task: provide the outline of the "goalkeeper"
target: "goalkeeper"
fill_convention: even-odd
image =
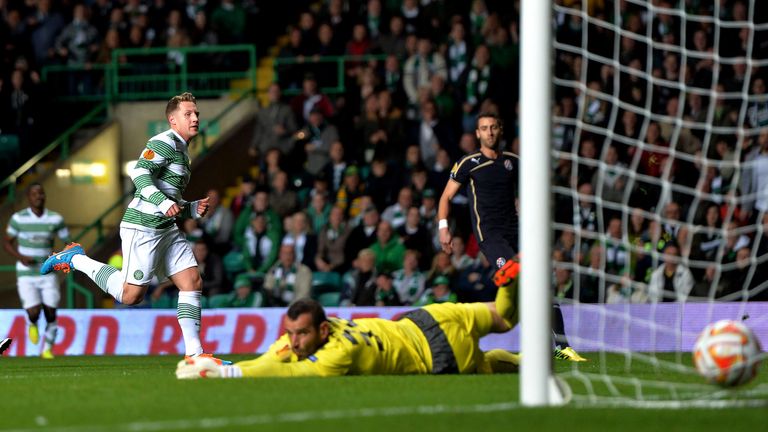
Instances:
[[[298,300],[289,307],[285,320],[286,332],[269,348],[268,352],[256,359],[223,366],[208,358],[191,357],[179,362],[176,372],[178,379],[261,377],[368,375],[379,374],[412,374],[487,373],[516,372],[520,357],[512,353],[499,349],[483,352],[479,348],[479,339],[489,333],[503,333],[513,328],[518,319],[516,295],[519,265],[516,261],[495,274],[494,281],[499,287],[495,302],[458,304],[447,303],[431,305],[405,313],[397,322],[378,318],[367,318],[348,321],[336,318],[327,318],[321,305],[312,299]]]

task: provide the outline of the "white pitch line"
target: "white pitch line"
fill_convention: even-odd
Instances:
[[[135,432],[149,432],[182,429],[207,429],[250,426],[267,424],[296,423],[321,420],[333,420],[378,417],[394,417],[408,415],[423,415],[483,413],[505,411],[520,407],[518,402],[501,402],[490,404],[479,404],[464,406],[432,405],[355,409],[347,410],[302,411],[282,414],[267,414],[239,417],[225,417],[184,420],[172,420],[141,422],[137,422],[115,425],[110,424],[55,427],[40,427],[16,429],[0,429],[4,432],[39,432],[43,430],[50,432],[97,432],[105,430]]]
[[[348,410],[301,411],[281,414],[267,414],[237,417],[223,417],[182,420],[169,420],[125,423],[116,425],[112,424],[48,427],[44,424],[32,428],[0,429],[0,432],[39,432],[43,430],[50,432],[100,432],[106,430],[113,432],[123,431],[130,432],[149,432],[186,429],[208,429],[252,426],[269,424],[296,423],[323,420],[343,420],[378,417],[395,417],[409,415],[472,414],[506,411],[522,407],[518,402],[500,402],[489,404],[477,404],[465,406],[435,405],[371,408],[363,408]],[[577,397],[571,407],[585,409],[618,408],[655,409],[707,408],[711,409],[740,407],[746,408],[768,407],[768,400],[733,400],[659,401],[613,400],[602,398],[596,401],[579,400]]]
[[[596,401],[585,398],[574,398],[574,402],[573,406],[579,408],[622,408],[645,409],[655,410],[664,409],[676,410],[679,409],[717,409],[740,408],[761,408],[768,407],[768,400],[762,399],[732,400],[727,399],[719,400],[640,400],[618,399],[601,398]]]

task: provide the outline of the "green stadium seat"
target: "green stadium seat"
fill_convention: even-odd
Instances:
[[[340,292],[327,292],[319,295],[317,300],[322,306],[327,307],[332,307],[339,306],[340,300]]]
[[[312,294],[314,298],[318,298],[319,295],[329,292],[339,292],[342,287],[342,280],[340,275],[335,272],[313,272],[312,281]]]
[[[15,169],[20,157],[20,149],[18,136],[14,135],[0,135],[0,173],[5,173],[6,171],[9,173]]]
[[[211,296],[209,300],[209,308],[221,308],[228,307],[230,301],[231,295],[229,294],[216,294],[218,295]]]
[[[218,308],[241,307],[251,307],[258,308],[263,306],[264,302],[264,298],[263,293],[259,291],[254,291],[251,296],[251,302],[248,304],[239,304],[235,299],[235,293],[213,295],[209,300],[207,308]]]
[[[364,165],[360,167],[359,168],[360,176],[361,180],[365,180],[369,177],[370,173],[371,170],[369,165]]]
[[[14,135],[0,135],[0,157],[6,158],[18,157],[20,153],[20,149],[18,136]]]
[[[341,287],[341,277],[339,273],[335,272],[317,272],[313,272],[312,279],[312,286],[333,286],[339,288]]]
[[[222,260],[224,268],[226,275],[229,280],[234,280],[236,275],[245,271],[246,270],[245,263],[245,258],[242,252],[232,250],[224,256]]]
[[[173,309],[177,308],[178,300],[178,296],[162,295],[157,299],[150,299],[151,309]]]

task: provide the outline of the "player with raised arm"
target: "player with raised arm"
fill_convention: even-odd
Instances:
[[[479,339],[489,333],[507,332],[517,324],[518,312],[513,301],[516,294],[519,265],[511,260],[513,264],[497,272],[494,279],[499,288],[495,302],[457,304],[453,303],[433,304],[406,313],[397,321],[375,318],[364,318],[349,320],[327,317],[321,305],[313,299],[299,299],[289,307],[284,322],[286,332],[261,356],[252,360],[221,366],[207,358],[189,358],[178,363],[176,374],[179,379],[260,377],[368,375],[395,374],[460,374],[515,372],[520,358],[515,354],[499,349],[484,352],[479,349]]]
[[[123,216],[120,226],[124,266],[122,270],[89,258],[79,244],[74,243],[47,259],[40,270],[42,274],[58,271],[68,272],[74,269],[86,274],[104,291],[123,304],[136,305],[143,300],[154,275],[163,281],[167,276],[179,290],[177,316],[185,344],[186,356],[212,356],[203,352],[200,337],[202,281],[191,248],[176,224],[176,218],[201,218],[208,211],[208,198],[187,202],[182,199],[182,193],[188,184],[191,172],[188,149],[190,142],[199,132],[199,114],[194,96],[187,92],[169,99],[164,113],[171,128],[149,139],[136,164],[129,173],[136,188],[135,194]]]
[[[463,156],[452,168],[449,179],[439,200],[437,216],[440,242],[443,250],[450,255],[452,235],[448,225],[450,202],[462,186],[467,186],[472,227],[482,253],[501,270],[511,263],[518,250],[518,181],[519,163],[518,158],[513,152],[501,150],[501,139],[503,132],[503,126],[499,117],[491,113],[482,113],[477,116],[476,136],[480,143],[479,151]],[[565,334],[563,320],[559,305],[555,303],[553,307],[553,332],[555,339],[555,357],[573,361],[587,361],[569,346]]]
[[[43,186],[38,183],[33,183],[27,189],[28,207],[13,214],[10,219],[4,240],[4,248],[8,254],[16,258],[17,286],[22,306],[27,312],[29,341],[35,346],[39,341],[39,330],[37,325],[42,309],[46,322],[41,358],[54,359],[52,351],[58,328],[56,318],[56,311],[61,297],[59,284],[55,275],[40,275],[41,263],[51,254],[56,236],[64,242],[70,241],[69,232],[60,214],[45,208],[46,195]]]

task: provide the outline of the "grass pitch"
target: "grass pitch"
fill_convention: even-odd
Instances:
[[[69,432],[110,431],[269,431],[273,430],[344,431],[423,431],[556,430],[601,431],[605,430],[640,431],[763,430],[768,411],[768,368],[764,366],[757,380],[736,392],[720,393],[719,397],[747,399],[758,402],[762,407],[713,409],[710,405],[700,408],[649,408],[675,391],[679,399],[687,399],[692,391],[718,393],[718,388],[703,386],[698,376],[673,370],[676,363],[690,365],[690,358],[669,356],[659,358],[660,363],[627,362],[625,357],[591,354],[591,362],[578,365],[557,361],[556,366],[578,397],[567,407],[534,409],[519,407],[518,375],[472,376],[381,376],[325,378],[214,380],[178,381],[173,374],[178,357],[60,357],[50,362],[35,358],[0,358],[0,431],[54,431]],[[591,406],[585,394],[642,394],[644,408]],[[640,393],[637,380],[653,380],[658,386],[643,385]],[[606,382],[599,379],[604,371],[619,379]],[[227,356],[235,361],[247,358],[242,356]],[[675,386],[665,384],[672,381],[683,383]]]

